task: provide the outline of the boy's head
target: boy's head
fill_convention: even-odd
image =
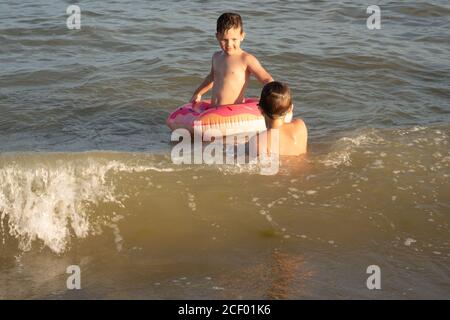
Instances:
[[[217,20],[217,26],[216,30],[217,34],[224,34],[226,30],[233,29],[239,29],[241,33],[242,31],[243,33],[243,26],[242,19],[240,15],[236,13],[223,13]]]
[[[235,13],[224,13],[217,19],[216,37],[219,43],[221,48],[224,52],[228,54],[232,54],[240,49],[240,43],[244,40],[245,34],[243,30],[243,26],[242,19],[240,15]]]
[[[292,102],[291,93],[289,87],[281,82],[274,81],[265,85],[262,90],[260,99],[259,106],[262,112],[269,118],[274,120],[280,118],[284,116],[291,110],[292,106]]]

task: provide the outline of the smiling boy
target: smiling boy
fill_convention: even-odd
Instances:
[[[195,91],[190,101],[195,104],[200,101],[203,95],[212,88],[212,95],[211,104],[214,106],[243,103],[245,91],[250,75],[254,75],[263,85],[273,81],[271,75],[265,70],[254,56],[242,50],[240,46],[245,37],[241,15],[234,13],[224,13],[217,19],[217,30],[216,37],[220,45],[221,51],[215,52],[212,58],[212,62],[211,71],[201,84]]]

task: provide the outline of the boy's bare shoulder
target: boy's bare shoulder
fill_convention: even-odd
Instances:
[[[303,120],[299,118],[296,118],[292,120],[292,123],[298,126],[306,126],[304,121]]]
[[[307,129],[305,122],[301,119],[299,118],[295,118],[297,119],[293,119],[291,123],[294,125],[297,130],[306,131]]]
[[[247,63],[253,63],[258,61],[258,59],[253,55],[245,51],[243,51],[242,54],[243,60],[244,58],[246,62],[247,60]]]

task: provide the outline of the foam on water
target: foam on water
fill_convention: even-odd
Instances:
[[[114,186],[107,185],[105,181],[105,175],[109,168],[100,166],[95,163],[91,163],[78,170],[73,166],[63,164],[57,168],[39,166],[28,168],[19,167],[15,165],[4,166],[0,171],[0,185],[2,186],[0,194],[0,203],[1,219],[7,221],[10,234],[19,240],[19,245],[22,250],[29,250],[33,241],[37,239],[41,240],[44,244],[57,253],[64,251],[72,229],[76,237],[84,238],[89,234],[90,226],[87,212],[86,203],[96,203],[100,201],[117,201],[113,196]]]
[[[0,214],[2,229],[3,242],[5,242],[5,231],[18,240],[20,250],[27,251],[31,249],[34,241],[39,241],[56,253],[62,253],[67,249],[72,236],[78,238],[84,238],[101,230],[95,224],[92,211],[94,206],[105,203],[114,203],[121,207],[125,206],[121,202],[130,195],[116,193],[116,185],[106,176],[123,172],[132,173],[153,172],[173,172],[176,168],[163,168],[152,165],[132,165],[119,161],[107,161],[90,157],[86,159],[69,159],[50,161],[44,157],[41,161],[3,161],[5,165],[0,166]],[[113,230],[118,251],[121,247],[121,236],[116,223],[124,217],[112,213],[100,219],[94,219]]]
[[[352,133],[352,137],[343,137],[338,140],[333,146],[333,150],[325,156],[318,161],[326,166],[337,167],[342,165],[346,166],[350,166],[352,162],[351,159],[352,154],[360,148],[366,148],[369,146],[378,145],[383,143],[384,139],[378,135],[376,130],[372,129],[368,130],[365,130],[361,133]]]

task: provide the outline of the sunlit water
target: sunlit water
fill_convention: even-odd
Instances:
[[[268,2],[174,1],[90,2],[81,2],[81,30],[67,30],[65,10],[71,1],[41,1],[0,4],[0,298],[292,299],[307,298],[431,298],[448,299],[450,290],[449,245],[450,200],[449,103],[450,92],[449,31],[450,7],[446,1],[420,2],[379,2],[382,12],[382,30],[367,30],[366,2],[299,1]],[[287,82],[293,91],[296,116],[304,119],[309,129],[309,153],[305,158],[282,158],[280,172],[274,176],[261,175],[258,165],[174,165],[170,157],[170,131],[164,123],[169,113],[187,100],[209,70],[211,54],[218,49],[214,36],[217,15],[231,9],[242,14],[247,35],[242,47],[256,56],[275,79]],[[82,272],[82,290],[69,291],[66,287],[66,267],[79,264]],[[368,265],[379,265],[382,275],[382,290],[367,290]],[[262,86],[253,80],[246,96],[258,96]]]

